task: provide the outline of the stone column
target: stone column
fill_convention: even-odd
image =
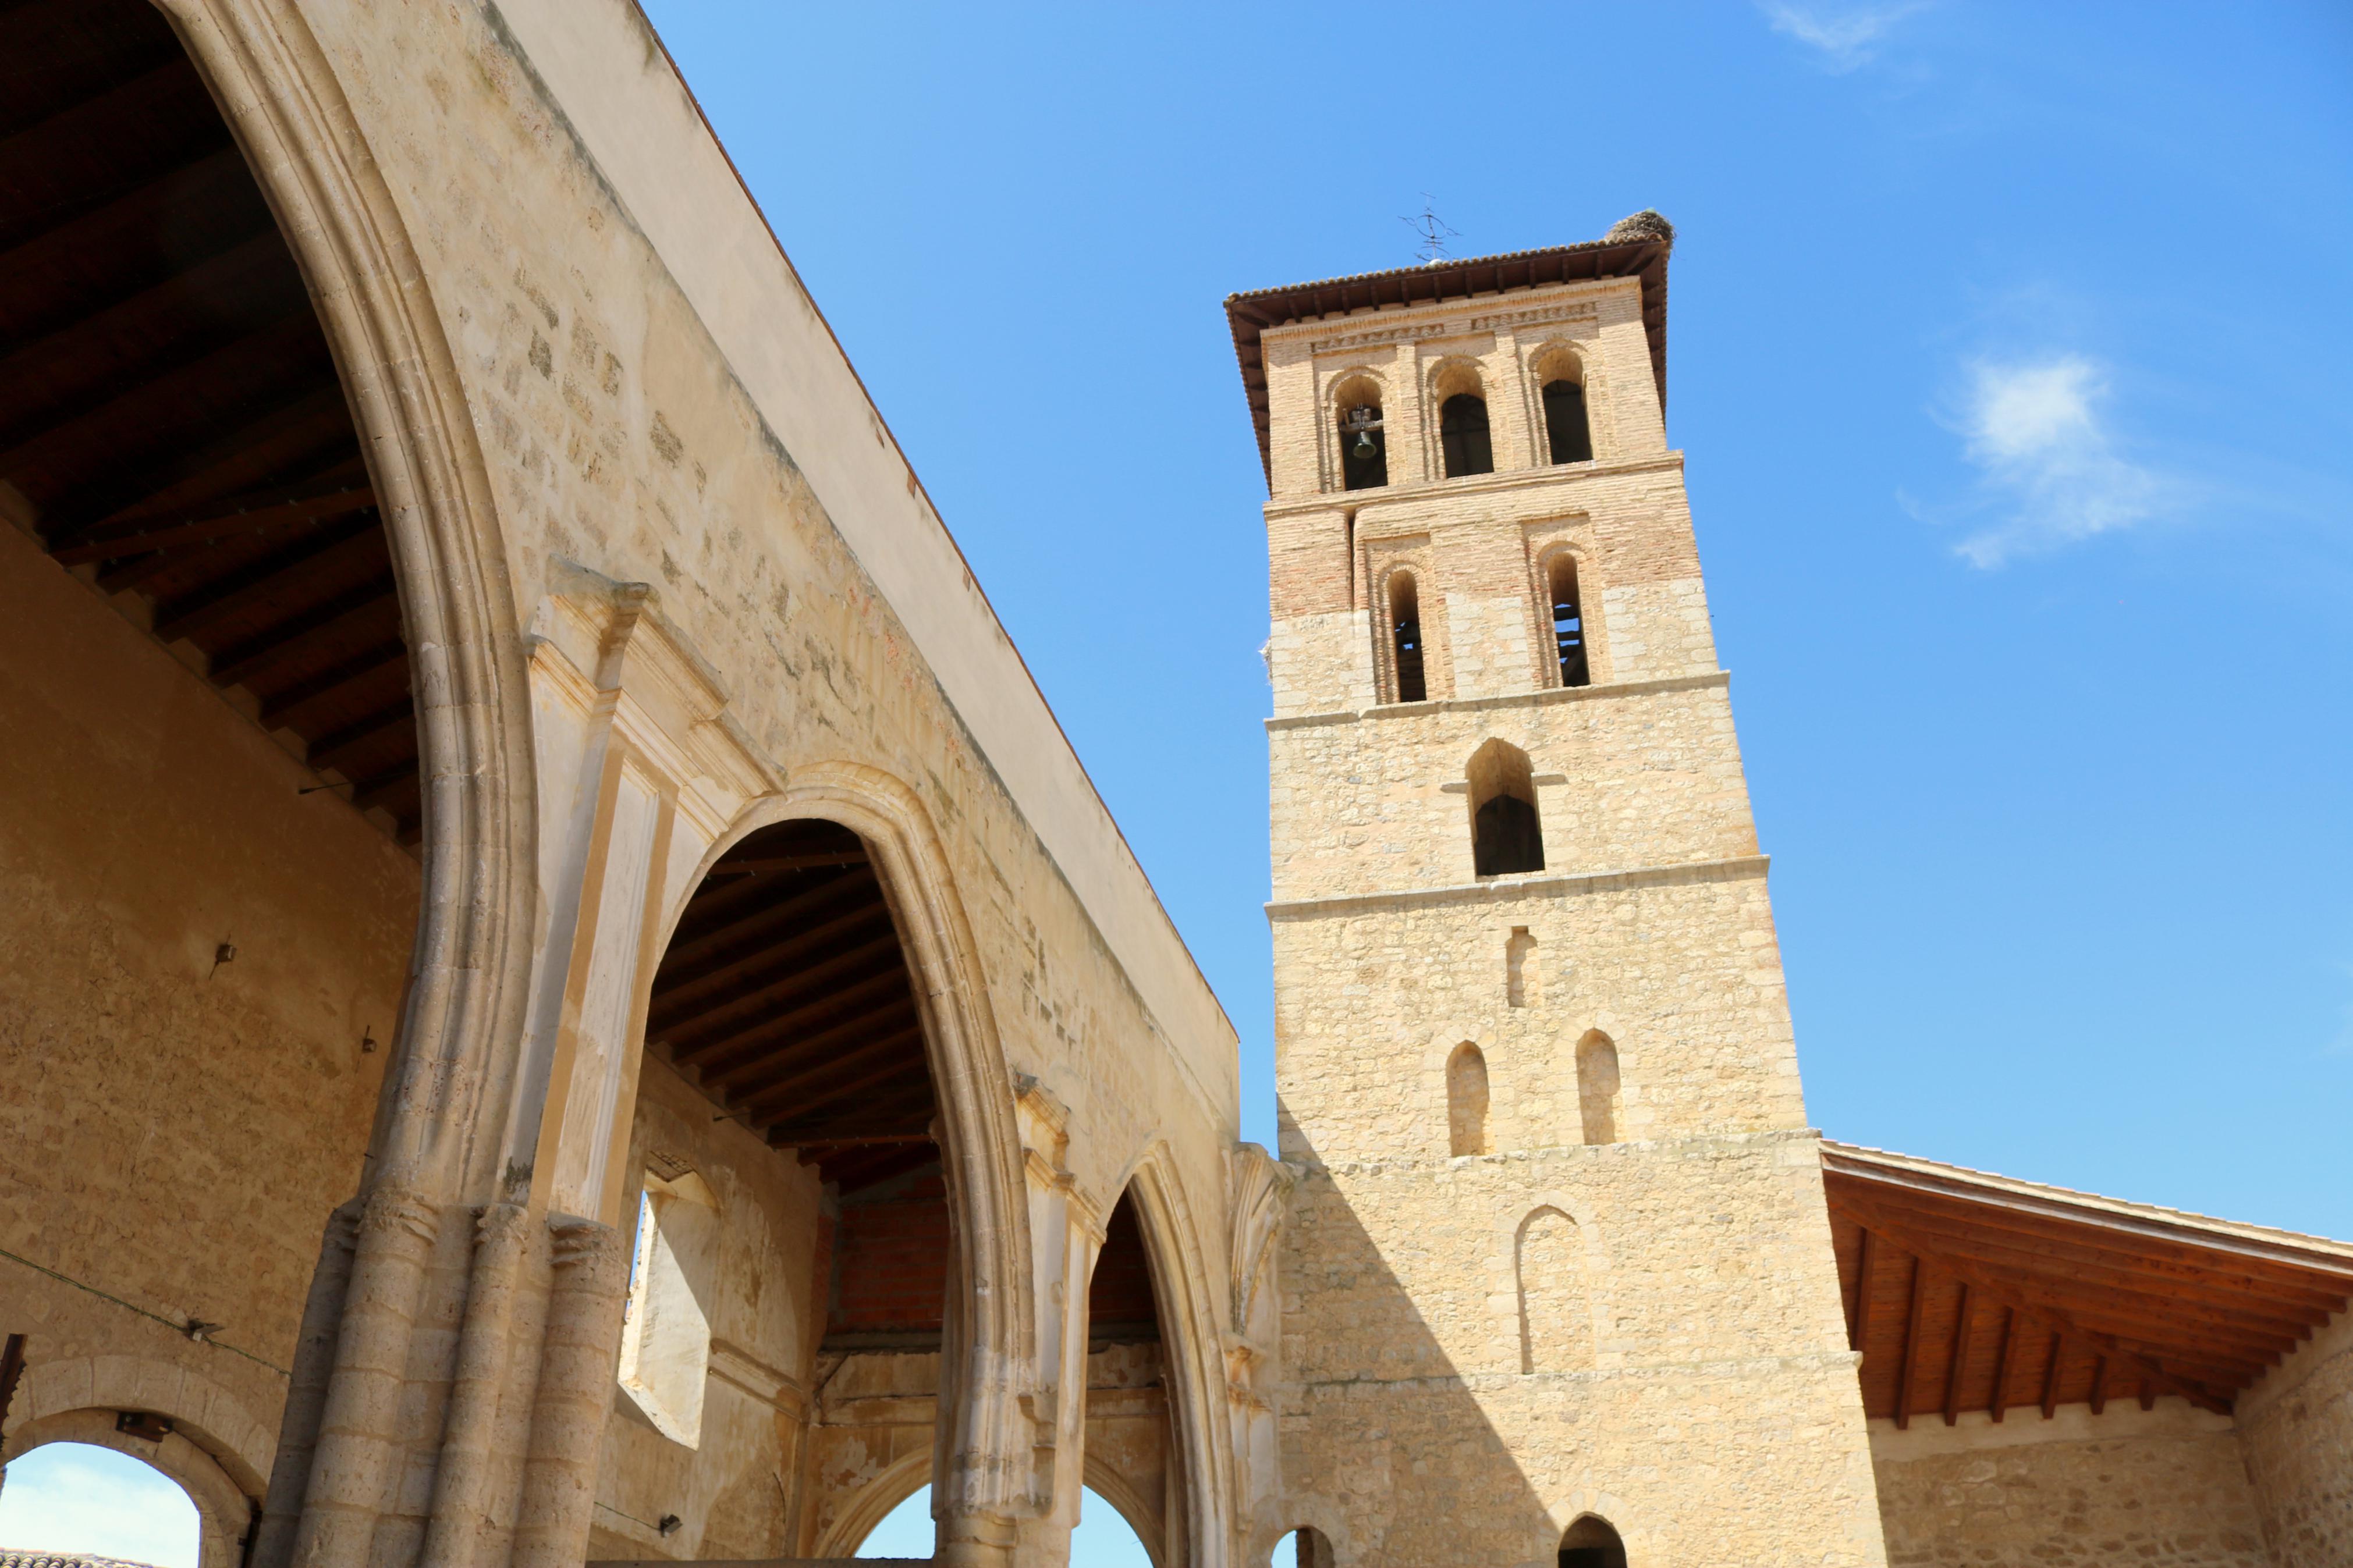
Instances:
[[[334,1363],[311,1458],[292,1561],[301,1568],[333,1568],[367,1560],[378,1520],[390,1510],[401,1457],[398,1435],[411,1338],[438,1225],[438,1212],[423,1196],[406,1187],[388,1184],[377,1188],[363,1200],[350,1278],[336,1341]]]
[[[610,1408],[626,1274],[621,1234],[613,1226],[572,1216],[552,1216],[553,1273],[522,1500],[511,1563],[517,1568],[579,1568],[594,1507],[598,1447]]]

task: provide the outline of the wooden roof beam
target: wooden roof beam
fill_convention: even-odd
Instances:
[[[2204,1408],[2226,1415],[2231,1413],[2231,1402],[2194,1381],[2173,1374],[2160,1364],[2106,1333],[2083,1327],[2062,1310],[2035,1306],[2009,1284],[1998,1281],[1978,1268],[1947,1255],[1936,1255],[1938,1268],[1968,1281],[1986,1297],[2054,1325],[2103,1352],[2159,1380],[2166,1387]],[[1899,1226],[1875,1215],[1867,1222],[1892,1242],[1919,1256],[1925,1250]]]

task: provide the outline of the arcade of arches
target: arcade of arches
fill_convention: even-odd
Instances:
[[[2010,1486],[2063,1488],[2087,1452],[2124,1442],[2144,1495],[2198,1500],[2231,1563],[2342,1562],[2334,1517],[2353,1251],[1824,1144],[1805,1128],[1757,847],[1662,416],[1665,225],[1651,214],[1594,244],[1235,297],[1228,305],[1271,490],[1280,1160],[1239,1139],[1236,1037],[872,404],[635,8],[559,0],[419,6],[269,0],[0,0],[0,1461],[60,1441],[135,1453],[195,1500],[206,1568],[484,1567],[838,1557],[926,1484],[944,1564],[1059,1565],[1086,1490],[1112,1500],[1161,1568],[1765,1560],[1954,1561],[1947,1495],[1990,1462]],[[1757,1498],[1830,1499],[1800,1519]]]

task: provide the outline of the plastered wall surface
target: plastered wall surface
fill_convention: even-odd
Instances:
[[[2014,1411],[1998,1426],[1982,1413],[1968,1413],[1951,1429],[1934,1417],[1915,1417],[1912,1430],[1898,1431],[1892,1421],[1873,1421],[1871,1439],[1891,1568],[1976,1568],[1979,1564],[2152,1563],[2216,1568],[2263,1568],[2275,1561],[2266,1551],[2256,1501],[2231,1422],[2168,1397],[2150,1412],[2114,1405],[2095,1418],[2084,1405],[2063,1407],[2056,1421],[2045,1422],[2033,1411]]]
[[[37,1368],[103,1357],[149,1388],[152,1407],[199,1423],[209,1387],[234,1402],[214,1419],[243,1444],[245,1423],[274,1435],[305,1295],[327,1217],[356,1184],[400,1001],[420,883],[417,863],[331,794],[300,795],[311,775],[245,716],[14,528],[0,528],[0,614],[12,650],[0,663],[0,714],[14,737],[0,762],[0,1247],[174,1323],[213,1323],[214,1345],[0,1258],[0,1300]],[[99,1390],[84,1373],[79,1386],[109,1405],[122,1397],[122,1376]]]

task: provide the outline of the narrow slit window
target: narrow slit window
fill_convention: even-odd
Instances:
[[[1554,557],[1547,568],[1549,613],[1561,687],[1581,687],[1590,684],[1588,647],[1579,595],[1576,561],[1565,554]]]
[[[1493,473],[1493,466],[1488,413],[1483,397],[1463,392],[1446,398],[1440,408],[1440,436],[1446,478],[1453,478]]]
[[[1556,465],[1590,460],[1593,456],[1588,412],[1583,385],[1565,377],[1548,382],[1543,387],[1542,398],[1551,462]]]
[[[1483,1055],[1476,1046],[1465,1041],[1451,1055],[1447,1067],[1450,1153],[1456,1157],[1488,1153],[1486,1125],[1490,1100],[1489,1075]]]
[[[1418,590],[1410,573],[1399,572],[1391,578],[1390,608],[1395,672],[1396,701],[1419,702],[1427,700],[1423,638],[1419,618]]]

